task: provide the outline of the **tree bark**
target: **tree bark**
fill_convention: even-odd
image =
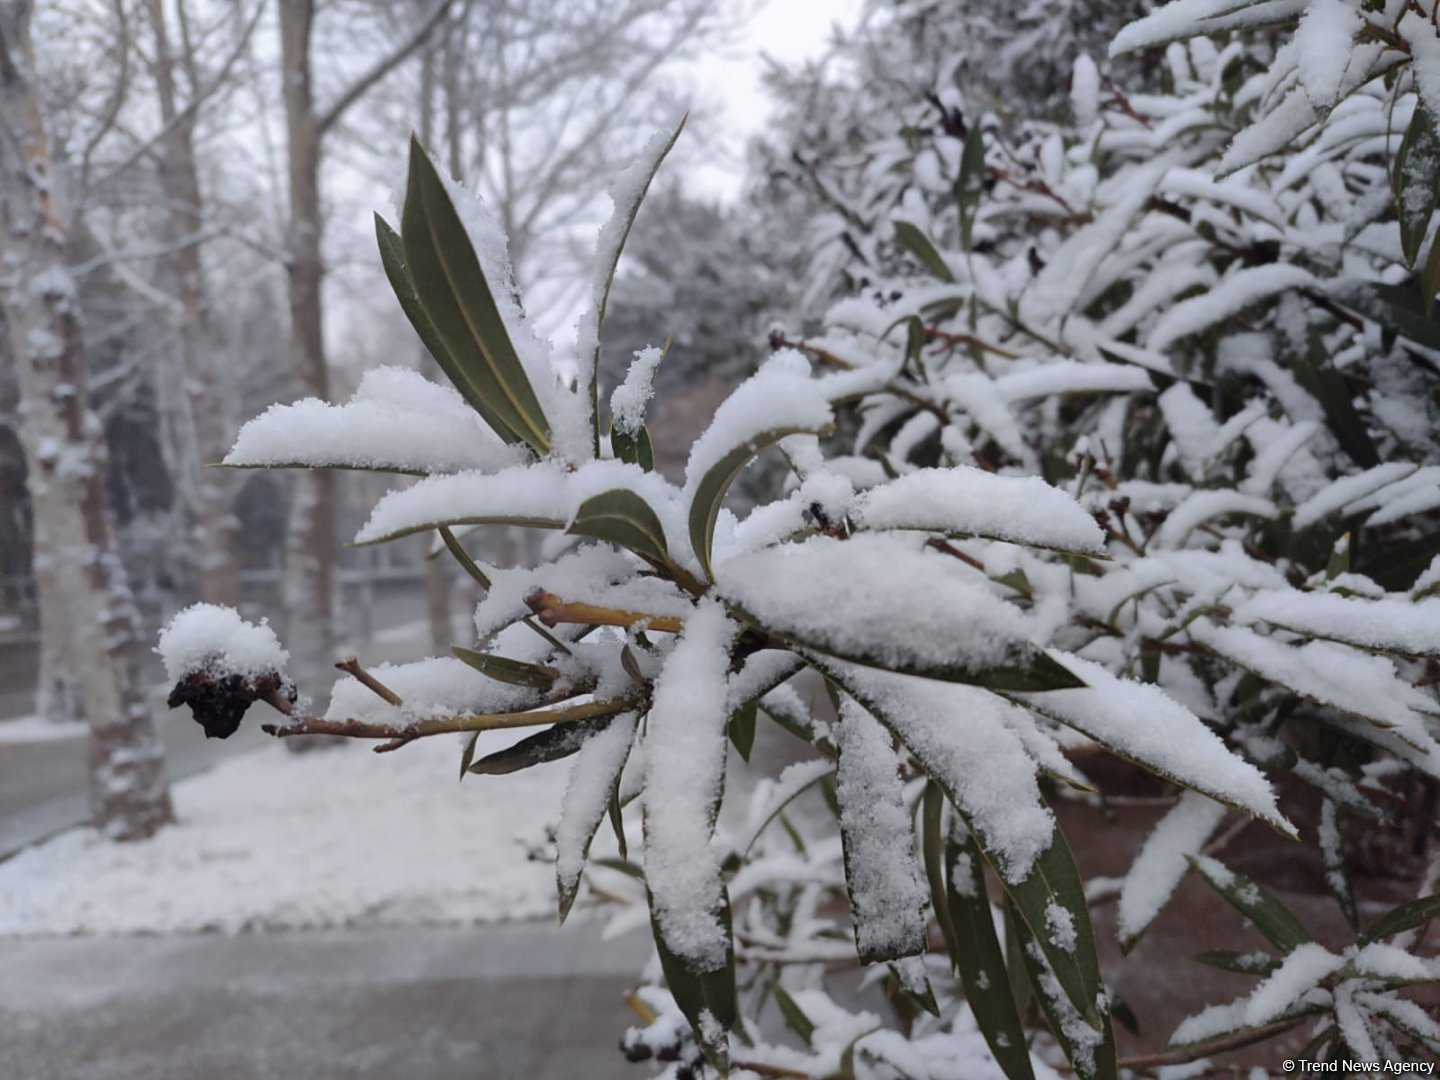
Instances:
[[[233,429],[224,407],[225,381],[217,369],[210,330],[209,299],[200,246],[187,240],[201,225],[205,214],[193,140],[198,109],[181,110],[177,100],[176,57],[171,44],[163,0],[147,0],[154,41],[153,72],[162,123],[159,175],[168,210],[161,230],[163,242],[172,249],[161,261],[179,302],[176,330],[178,370],[168,392],[176,396],[178,442],[182,444],[177,489],[185,493],[193,517],[201,597],[212,603],[237,607],[241,598],[238,551],[238,521],[232,512],[236,485],[226,471],[204,468],[224,458]],[[177,0],[182,17],[184,0]]]
[[[319,178],[321,134],[312,96],[310,52],[314,13],[314,0],[288,0],[280,5],[283,92],[287,133],[290,224],[287,250],[293,369],[305,395],[329,400],[329,382],[324,350],[322,293],[324,273]],[[286,536],[283,594],[287,639],[300,685],[314,685],[333,659],[335,635],[334,530],[336,515],[335,476],[330,471],[308,471],[296,475]]]
[[[138,618],[115,546],[106,493],[107,465],[102,427],[89,405],[81,316],[77,291],[66,260],[66,218],[57,192],[51,152],[33,67],[29,0],[0,2],[0,238],[0,296],[22,404],[18,435],[26,457],[33,518],[37,589],[42,590],[42,647],[65,659],[76,711],[90,723],[90,801],[94,824],[115,840],[150,836],[172,817],[161,747],[135,680],[139,643]]]

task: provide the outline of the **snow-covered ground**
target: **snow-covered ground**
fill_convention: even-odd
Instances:
[[[31,715],[12,719],[0,719],[0,744],[26,744],[85,737],[90,730],[85,723],[56,723]]]
[[[173,786],[177,823],[146,842],[114,845],[89,828],[74,829],[0,864],[0,936],[198,932],[367,925],[466,924],[513,918],[553,917],[557,905],[552,847],[533,860],[528,853],[546,844],[546,827],[555,823],[570,764],[562,762],[507,776],[468,777],[457,783],[460,742],[448,737],[420,741],[392,754],[377,755],[358,743],[297,755],[276,744]],[[498,735],[482,754],[516,738]]]

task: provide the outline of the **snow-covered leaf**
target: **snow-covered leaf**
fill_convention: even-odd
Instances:
[[[809,373],[809,362],[794,350],[776,352],[756,374],[735,390],[719,407],[710,425],[693,446],[686,468],[685,496],[688,504],[689,532],[693,550],[708,574],[712,572],[713,531],[725,496],[736,476],[760,450],[797,433],[817,434],[827,429],[833,420],[831,406]]]
[[[1008,1077],[1017,1080],[1033,1076],[1024,1027],[1017,1008],[1003,953],[995,930],[994,919],[985,884],[982,854],[973,836],[952,829],[944,848],[946,892],[945,914],[955,938],[955,958],[965,990],[965,998],[991,1050]]]
[[[1294,827],[1279,814],[1270,785],[1256,768],[1227,749],[1221,739],[1185,707],[1153,685],[1118,678],[1100,665],[1068,654],[1057,654],[1087,682],[1085,688],[1013,695],[1031,709],[1082,732],[1115,753],[1181,785],[1268,822],[1287,835],[1294,835]]]
[[[861,533],[845,540],[822,536],[730,558],[716,570],[720,595],[747,621],[808,650],[878,668],[995,688],[1041,690],[1084,685],[1065,665],[1031,643],[1023,616],[952,560],[918,551],[915,542],[894,535]],[[830,598],[824,606],[815,604],[817,595]]]
[[[945,469],[921,469],[865,491],[859,498],[854,510],[857,526],[874,529],[919,529],[974,536],[1091,555],[1105,555],[1105,537],[1095,521],[1073,498],[1037,477],[1001,476],[968,466]]]
[[[1204,856],[1193,856],[1188,860],[1209,884],[1254,925],[1256,929],[1286,954],[1311,941],[1311,936],[1297,918],[1267,890],[1247,876],[1230,870],[1214,859]]]
[[[613,799],[636,733],[637,715],[631,711],[611,718],[589,736],[578,751],[561,805],[561,815],[556,831],[556,873],[560,922],[564,922],[576,897],[580,879],[595,834]]]
[[[839,753],[836,785],[847,882],[855,925],[857,952],[863,963],[882,962],[920,954],[926,949],[925,899],[915,859],[909,813],[900,776],[901,761],[892,747],[890,734],[866,711],[847,699],[842,705],[836,729],[836,743]]]
[[[1163,908],[1189,869],[1188,857],[1198,854],[1223,819],[1226,809],[1223,804],[1192,791],[1183,793],[1176,805],[1159,821],[1144,842],[1122,884],[1117,914],[1117,930],[1123,950],[1128,952]]]

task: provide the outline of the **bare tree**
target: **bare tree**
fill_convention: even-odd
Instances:
[[[34,70],[30,0],[0,1],[0,236],[4,243],[0,274],[0,300],[21,401],[19,435],[26,459],[34,525],[35,574],[42,622],[42,649],[53,653],[50,673],[65,672],[64,697],[90,725],[90,797],[94,823],[115,839],[147,837],[172,817],[160,744],[135,680],[139,641],[136,611],[116,550],[106,492],[107,462],[102,430],[89,405],[81,310],[66,254],[67,222]]]
[[[313,0],[288,0],[280,5],[281,72],[287,142],[290,213],[287,260],[291,325],[292,363],[305,393],[328,399],[330,386],[323,337],[323,290],[324,274],[320,178],[324,137],[364,94],[415,52],[445,15],[450,0],[433,0],[403,37],[337,94],[330,106],[317,110],[312,87],[312,49],[316,4]],[[334,652],[334,539],[336,504],[334,473],[322,470],[300,475],[294,488],[286,542],[284,603],[295,668],[301,676],[311,678],[326,667]]]

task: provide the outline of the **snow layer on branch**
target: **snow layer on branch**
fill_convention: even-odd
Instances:
[[[556,876],[562,893],[573,894],[578,885],[595,832],[607,811],[612,792],[628,757],[637,729],[637,715],[632,712],[615,717],[603,730],[589,737],[577,752],[562,802],[559,822],[556,831]]]
[[[860,534],[844,541],[824,536],[734,557],[717,568],[717,584],[721,595],[766,627],[822,651],[890,666],[947,665],[967,663],[978,672],[1000,665],[1029,634],[1023,614],[994,595],[978,577],[946,556],[921,552],[919,538],[893,534]]]
[[[356,543],[371,543],[433,528],[438,524],[483,521],[504,521],[558,529],[568,526],[585,500],[615,488],[626,488],[640,495],[656,513],[662,525],[671,554],[683,563],[690,561],[688,535],[676,488],[657,474],[623,461],[591,461],[570,472],[550,461],[512,468],[493,474],[470,472],[424,478],[407,488],[388,493],[375,505],[367,522],[356,535]]]
[[[857,502],[856,522],[872,529],[922,529],[980,536],[1062,550],[1104,554],[1105,537],[1093,518],[1072,497],[1037,477],[1000,476],[968,465],[947,469],[922,469],[865,492]]]
[[[820,431],[833,421],[832,409],[817,380],[811,379],[809,361],[795,349],[783,349],[773,354],[756,373],[739,386],[718,408],[708,428],[693,445],[686,469],[686,501],[690,501],[703,477],[734,449],[754,442],[765,433],[778,430]]]
[[[1406,462],[1390,462],[1367,469],[1362,472],[1337,479],[1296,508],[1292,525],[1297,529],[1306,528],[1332,513],[1336,513],[1353,503],[1415,473],[1417,466]]]
[[[1293,590],[1261,592],[1237,607],[1234,618],[1243,622],[1264,621],[1296,631],[1384,651],[1415,655],[1440,656],[1440,600],[1362,599],[1331,593],[1304,592]]]
[[[1251,671],[1324,705],[1329,705],[1394,730],[1395,734],[1421,750],[1434,745],[1420,716],[1413,711],[1416,706],[1435,708],[1433,701],[1398,678],[1389,660],[1325,641],[1313,641],[1295,647],[1242,626],[1217,627],[1199,619],[1188,628],[1191,638]]]
[[[862,708],[849,699],[843,703],[836,731],[839,759],[836,779],[842,832],[846,848],[846,869],[859,955],[892,957],[920,954],[926,945],[923,911],[927,900],[914,852],[910,816],[900,775],[901,762],[888,732]]]
[[[258,624],[247,622],[233,608],[198,602],[178,612],[160,632],[156,652],[161,656],[168,680],[178,682],[193,673],[202,672],[217,676],[236,674],[246,677],[254,677],[273,672],[284,677],[289,655],[264,619]]]
[[[1228,811],[1224,805],[1196,792],[1187,791],[1149,834],[1122,884],[1117,917],[1117,930],[1122,941],[1127,942],[1137,938],[1155,918],[1189,869],[1187,856],[1198,854]]]
[[[1098,664],[1051,649],[1051,655],[1087,683],[1087,687],[1012,695],[1037,711],[1080,731],[1120,755],[1140,763],[1188,787],[1268,821],[1288,833],[1295,831],[1276,808],[1275,796],[1262,772],[1229,751],[1219,737],[1192,713],[1155,686],[1119,678]]]
[[[481,714],[514,711],[536,704],[536,693],[532,690],[491,679],[462,661],[452,657],[436,657],[399,665],[381,664],[369,669],[370,674],[400,697],[404,704],[399,707],[389,704],[353,677],[348,676],[335,682],[326,719],[339,720],[350,718],[379,723],[403,723],[416,718],[470,713]]]
[[[644,423],[645,407],[654,394],[654,380],[658,367],[664,356],[663,350],[654,346],[635,351],[633,360],[622,383],[612,393],[610,406],[615,428],[628,434],[637,434]]]
[[[846,663],[825,662],[822,666],[858,697],[901,741],[953,798],[1004,878],[1011,883],[1022,881],[1051,842],[1055,823],[1038,790],[1035,764],[1004,718],[1013,707],[995,695],[974,687],[890,673]]]
[[[1304,995],[1341,967],[1345,959],[1330,952],[1319,944],[1307,943],[1298,946],[1287,955],[1279,968],[1255,989],[1246,1003],[1244,1017],[1246,1025],[1256,1027],[1269,1023],[1297,1004]]]
[[[1201,295],[1176,303],[1157,320],[1146,341],[1147,348],[1157,351],[1163,351],[1178,340],[1232,318],[1248,307],[1281,292],[1314,283],[1314,278],[1306,269],[1281,263],[1238,270],[1229,275],[1220,283]]]
[[[729,665],[729,647],[737,629],[718,603],[701,603],[690,617],[656,684],[647,726],[644,762],[645,871],[657,924],[668,948],[695,972],[715,971],[724,966],[731,945],[720,915],[725,903],[721,865],[712,841],[715,811],[721,797],[726,754],[725,725],[726,676]]]
[[[341,467],[439,473],[472,469],[491,472],[524,462],[524,450],[504,444],[452,388],[433,383],[409,369],[383,366],[367,372],[348,404],[334,406],[312,397],[289,405],[277,404],[243,425],[223,463],[232,466],[271,467],[282,466]]]
[[[1215,517],[1232,514],[1246,514],[1269,518],[1276,514],[1276,507],[1269,500],[1256,495],[1244,494],[1234,490],[1215,489],[1197,491],[1185,498],[1168,516],[1156,535],[1156,546],[1177,548],[1183,545],[1198,526]]]
[[[1298,14],[1305,9],[1307,0],[1261,0],[1255,3],[1247,3],[1242,0],[1173,0],[1169,4],[1125,26],[1116,36],[1110,45],[1109,54],[1112,58],[1131,51],[1163,45],[1176,40],[1213,33],[1221,30],[1268,24]]]
[[[1312,104],[1319,108],[1330,108],[1338,98],[1347,69],[1351,63],[1354,40],[1364,24],[1359,13],[1347,0],[1312,0],[1299,23],[1294,40],[1301,82]]]

